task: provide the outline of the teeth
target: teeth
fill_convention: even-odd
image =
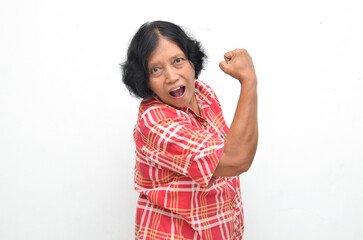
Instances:
[[[176,91],[182,88],[180,87],[178,87],[178,88],[171,91],[172,92]]]

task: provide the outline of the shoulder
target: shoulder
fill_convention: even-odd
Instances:
[[[208,102],[209,105],[213,105],[211,104],[216,103],[220,106],[220,104],[217,96],[213,89],[206,83],[205,82],[198,79],[197,79],[195,83],[196,92],[198,95],[199,99],[200,99],[204,102]]]
[[[207,97],[211,97],[215,96],[215,92],[213,90],[208,84],[201,80],[197,79],[195,81],[195,86],[196,90],[200,91],[199,92]]]

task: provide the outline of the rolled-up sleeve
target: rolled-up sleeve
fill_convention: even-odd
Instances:
[[[207,187],[217,165],[222,155],[224,147],[224,140],[216,134],[213,134],[194,124],[186,117],[182,114],[178,113],[178,110],[171,108],[156,107],[145,112],[139,120],[134,135],[136,145],[145,157],[147,163],[162,169],[171,171],[189,177],[203,187]]]

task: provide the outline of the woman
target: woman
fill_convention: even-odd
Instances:
[[[123,81],[132,94],[144,100],[140,104],[138,118],[134,131],[134,139],[136,146],[135,189],[141,194],[137,204],[135,238],[141,239],[242,239],[244,230],[243,215],[239,181],[239,175],[248,170],[252,163],[256,151],[258,138],[257,111],[257,79],[252,60],[247,51],[243,49],[237,49],[226,53],[219,67],[227,74],[241,82],[241,90],[234,118],[229,130],[224,120],[220,104],[213,90],[198,78],[206,57],[199,42],[190,38],[179,26],[169,22],[156,21],[143,24],[133,38],[128,49],[126,62],[122,65]]]

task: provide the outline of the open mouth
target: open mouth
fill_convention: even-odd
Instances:
[[[179,97],[183,95],[185,91],[185,86],[181,86],[177,88],[176,88],[169,92],[170,95],[174,97]]]

